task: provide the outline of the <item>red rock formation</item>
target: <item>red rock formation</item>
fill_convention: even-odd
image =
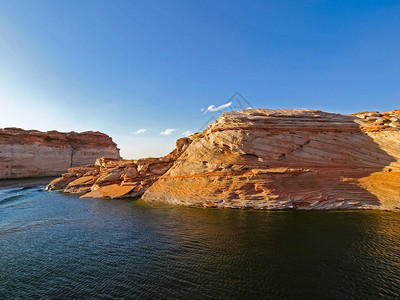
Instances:
[[[68,173],[62,175],[62,177],[55,179],[47,186],[47,190],[63,190],[68,193],[86,193],[83,198],[113,198],[136,197],[142,195],[146,190],[150,186],[173,165],[175,161],[186,149],[191,142],[190,138],[182,138],[177,141],[176,148],[171,153],[164,157],[160,158],[150,158],[134,160],[119,160],[107,158],[100,158],[96,160],[95,164],[86,166],[68,169]]]
[[[355,209],[359,208],[372,209],[395,209],[400,207],[400,127],[396,111],[385,113],[369,112],[347,116],[322,112],[315,110],[281,110],[250,109],[241,111],[225,113],[203,132],[192,137],[193,141],[186,151],[178,158],[173,167],[145,192],[142,199],[151,202],[155,201],[176,204],[212,207],[271,209],[293,208],[298,209]]]
[[[31,130],[27,131],[19,128],[6,128],[0,130],[0,179],[29,177],[56,176],[61,174],[71,167],[94,163],[97,157],[106,156],[120,159],[119,150],[110,137],[105,134],[98,132],[90,132],[74,133],[76,132],[63,133],[55,131],[42,132],[35,130]]]
[[[188,138],[177,141],[177,148],[166,157],[142,159],[133,161],[102,159],[97,160],[95,165],[70,169],[68,173],[49,184],[48,189],[58,189],[65,188],[65,192],[88,193],[81,197],[94,197],[117,198],[141,196],[146,201],[195,206],[231,208],[278,209],[398,209],[400,205],[400,127],[398,123],[399,110],[385,113],[367,112],[347,116],[312,110],[283,110],[249,109],[241,111],[225,113],[201,133],[197,133]]]

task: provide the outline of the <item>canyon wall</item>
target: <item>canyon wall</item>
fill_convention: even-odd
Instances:
[[[98,157],[120,158],[119,150],[110,137],[105,134],[98,132],[90,132],[74,133],[76,132],[63,133],[55,131],[42,132],[34,130],[27,131],[19,128],[6,128],[0,130],[0,179],[4,179],[32,177],[57,176],[65,172],[69,168],[89,164],[93,164]]]

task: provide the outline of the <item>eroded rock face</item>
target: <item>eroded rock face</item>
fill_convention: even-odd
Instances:
[[[110,137],[105,134],[98,132],[90,132],[74,133],[76,132],[63,133],[55,131],[42,132],[34,130],[27,131],[19,128],[6,128],[0,130],[0,179],[31,177],[53,176],[57,176],[63,173],[69,168],[89,164],[93,164],[98,157],[105,156],[120,159],[119,150]]]
[[[141,196],[159,177],[169,170],[176,160],[186,149],[190,144],[192,140],[189,138],[182,138],[177,141],[175,150],[165,157],[157,158],[149,158],[134,160],[121,160],[109,158],[101,158],[97,159],[94,165],[90,165],[68,169],[68,173],[63,174],[62,177],[55,179],[47,186],[46,190],[63,190],[68,193],[75,193],[84,194],[81,198],[109,198],[111,199]]]
[[[241,111],[224,113],[218,120],[210,125],[204,132],[193,135],[191,144],[168,171],[155,182],[143,195],[144,201],[197,206],[266,209],[283,209],[287,208],[304,209],[400,209],[400,127],[398,110],[386,113],[368,112],[348,116],[323,112],[316,110],[284,110],[248,109]]]

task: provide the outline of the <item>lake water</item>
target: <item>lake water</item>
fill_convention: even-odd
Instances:
[[[115,298],[134,299],[158,298],[169,299],[183,298],[200,299],[247,299],[251,298],[282,299],[400,299],[400,213],[379,211],[279,211],[275,212],[207,209],[145,204],[140,200],[113,200],[81,199],[77,196],[42,191],[43,186],[0,190],[0,299],[48,298],[67,299],[86,298],[109,299]]]

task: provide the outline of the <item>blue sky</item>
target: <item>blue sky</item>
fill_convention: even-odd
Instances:
[[[222,110],[205,114],[200,109],[225,104],[237,90],[256,108],[311,108],[344,113],[371,110],[385,111],[400,107],[400,1],[351,1],[284,1],[192,1],[188,0],[122,1],[1,0],[0,5],[0,128],[13,126],[28,129],[72,131],[97,130],[110,134],[118,144],[124,157],[129,158],[164,155],[172,149],[177,138],[182,137],[185,131],[196,131],[211,118],[217,118]]]

